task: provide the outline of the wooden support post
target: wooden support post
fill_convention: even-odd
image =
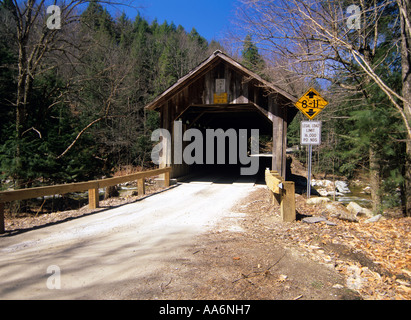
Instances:
[[[272,137],[273,141],[272,154],[272,170],[279,172],[280,176],[286,179],[286,137],[287,131],[286,114],[286,110],[284,107],[280,107],[275,99],[276,98],[270,98],[268,105],[268,118],[272,120],[273,127],[272,128]]]
[[[88,191],[89,203],[89,208],[91,209],[95,209],[99,207],[99,189],[97,188],[93,189],[89,189]]]
[[[296,220],[295,199],[295,186],[294,182],[287,181],[283,181],[284,189],[282,190],[281,201],[281,214],[283,222],[292,222]]]
[[[164,187],[169,187],[170,185],[170,172],[166,172],[164,175]]]
[[[0,202],[0,234],[3,234],[5,231],[4,214],[4,205],[6,205],[2,202]]]
[[[141,196],[145,194],[145,180],[143,177],[142,179],[138,179],[137,181],[138,185],[138,195]]]

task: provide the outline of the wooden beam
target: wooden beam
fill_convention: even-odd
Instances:
[[[5,232],[4,221],[4,203],[17,200],[22,200],[40,197],[49,195],[62,194],[73,192],[79,192],[88,190],[89,200],[89,208],[94,209],[99,207],[99,188],[115,185],[125,182],[137,180],[143,180],[147,177],[155,176],[166,173],[165,185],[169,187],[171,167],[163,168],[141,172],[124,176],[92,181],[43,187],[6,191],[0,192],[0,234]],[[139,187],[139,192],[140,194],[141,187]]]
[[[268,170],[266,170],[265,173],[265,179],[267,187],[274,193],[280,193],[280,191],[279,184],[281,183],[283,179],[277,174],[272,173]]]
[[[0,192],[0,202],[8,202],[18,200],[23,200],[40,197],[48,195],[62,194],[74,192],[79,192],[98,187],[98,181],[92,181],[86,182],[76,183],[61,185],[50,186],[16,190],[8,191],[4,191]]]
[[[180,118],[182,118],[183,114],[191,107],[190,105],[188,106],[180,113],[179,114],[178,116],[174,118],[174,121],[176,121]]]
[[[66,184],[51,186],[40,187],[7,191],[0,192],[0,202],[8,202],[18,200],[23,200],[45,196],[52,195],[86,191],[85,190],[102,188],[119,184],[140,179],[158,175],[171,171],[170,167],[140,172],[124,176],[91,181],[85,182]]]
[[[205,111],[203,111],[197,115],[190,123],[188,127],[185,129],[187,130],[191,128],[205,113]]]

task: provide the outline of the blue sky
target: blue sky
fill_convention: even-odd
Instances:
[[[236,0],[134,0],[133,5],[141,7],[139,10],[142,16],[151,22],[156,18],[161,25],[165,20],[169,23],[173,22],[177,26],[181,24],[188,33],[195,27],[199,34],[206,38],[209,41],[213,39],[221,39],[224,35],[225,30],[229,28],[231,20],[233,20]],[[131,11],[127,10],[126,14],[134,20],[135,15],[135,11]]]

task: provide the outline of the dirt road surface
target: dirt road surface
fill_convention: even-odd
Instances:
[[[181,184],[171,189],[135,202],[66,222],[15,235],[0,237],[0,299],[7,299],[296,299],[341,299],[341,291],[332,287],[344,281],[336,271],[315,263],[282,246],[273,239],[255,236],[261,229],[261,234],[267,234],[264,225],[257,225],[253,218],[238,209],[240,204],[243,208],[252,202],[250,195],[263,188],[250,181],[220,181],[208,176],[207,180]],[[248,232],[246,222],[251,224],[252,234]]]
[[[230,209],[237,201],[245,196],[253,189],[252,184],[212,184],[200,181],[199,183],[188,183],[138,202],[58,225],[36,230],[15,236],[1,239],[0,275],[1,283],[0,296],[4,299],[41,299],[114,298],[121,297],[123,284],[152,273],[163,265],[167,259],[178,256],[180,251],[192,241],[193,237],[213,227],[218,220],[231,214]],[[51,266],[57,266],[61,273],[61,290],[51,290],[47,288],[48,277],[56,275],[53,268],[46,270]]]

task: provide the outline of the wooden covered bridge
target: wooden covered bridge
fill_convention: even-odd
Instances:
[[[276,172],[265,171],[267,185],[281,205],[282,216],[284,221],[294,221],[295,217],[294,183],[285,181],[286,177],[286,142],[287,126],[292,120],[298,111],[294,106],[295,98],[281,89],[271,84],[220,51],[216,51],[210,57],[168,89],[145,108],[158,111],[161,119],[160,126],[169,132],[173,131],[175,121],[180,121],[183,133],[193,127],[203,131],[207,129],[233,129],[237,132],[242,129],[258,129],[260,135],[272,135],[273,144],[272,152],[267,159],[271,160],[271,170]],[[4,217],[4,204],[11,201],[28,199],[43,196],[88,190],[90,208],[95,208],[99,206],[99,188],[110,186],[129,181],[137,180],[139,194],[144,194],[144,178],[164,174],[165,186],[168,186],[170,177],[177,177],[189,174],[208,165],[189,165],[184,163],[178,164],[169,161],[160,164],[160,169],[119,177],[76,183],[0,192],[0,234],[5,232]],[[171,155],[170,160],[174,159],[174,134],[164,145],[163,153],[169,150]],[[225,144],[226,151],[230,145]],[[260,169],[264,172],[265,165]]]
[[[277,171],[284,179],[286,174],[286,142],[287,126],[298,112],[293,104],[297,99],[283,90],[264,80],[258,75],[220,51],[215,51],[211,56],[156,98],[153,102],[145,107],[149,110],[154,110],[160,113],[160,126],[172,133],[174,121],[181,121],[184,132],[192,127],[202,130],[206,128],[226,130],[232,128],[236,130],[243,129],[259,129],[259,135],[272,135],[273,143],[271,163],[271,169]],[[189,174],[194,170],[198,170],[199,166],[173,163],[174,155],[174,138],[164,146],[163,152],[169,151],[171,155],[170,159],[161,163],[159,167],[172,166],[171,177],[177,177]]]

